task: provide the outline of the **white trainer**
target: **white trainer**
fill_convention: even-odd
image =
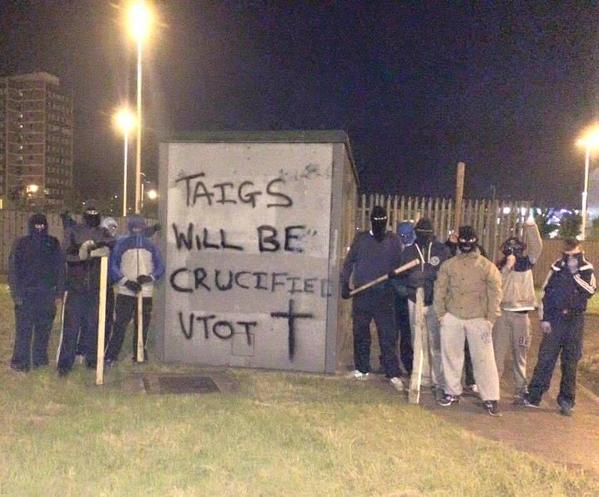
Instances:
[[[398,377],[392,377],[390,380],[390,384],[399,392],[403,392],[404,390],[404,386],[402,380]]]
[[[358,370],[353,370],[347,377],[350,379],[363,380],[361,381],[368,379],[369,375],[369,373],[368,372],[364,373]]]

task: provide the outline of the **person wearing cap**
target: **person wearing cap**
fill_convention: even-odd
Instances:
[[[98,312],[100,280],[100,257],[108,255],[115,241],[107,229],[100,226],[100,215],[93,201],[87,201],[83,216],[83,222],[70,227],[65,234],[63,244],[67,266],[65,314],[63,328],[58,353],[58,374],[65,377],[71,370],[74,364],[78,340],[80,344],[80,351],[85,358],[85,363],[88,368],[96,367],[97,353]]]
[[[542,241],[540,233],[532,217],[523,225],[521,238],[513,236],[507,239],[501,246],[502,256],[497,265],[502,277],[502,289],[501,314],[495,324],[493,331],[493,343],[498,374],[500,381],[503,374],[506,355],[510,355],[511,359],[515,390],[514,403],[522,403],[524,397],[527,392],[526,365],[527,356],[530,344],[530,325],[529,312],[535,310],[537,306],[532,269],[540,257],[542,249]]]
[[[399,338],[399,353],[400,363],[409,377],[412,371],[413,356],[412,337],[409,314],[408,297],[408,291],[405,283],[400,279],[394,278],[391,282],[395,292],[395,317]],[[403,221],[397,224],[397,233],[399,237],[402,252],[416,241],[416,236],[413,223],[409,221]]]
[[[464,340],[467,340],[472,358],[474,374],[485,409],[492,415],[498,415],[499,383],[493,348],[492,333],[493,324],[500,315],[500,305],[502,294],[501,276],[495,264],[481,255],[477,248],[478,238],[472,226],[461,226],[458,233],[458,253],[441,265],[434,288],[434,307],[441,324],[441,347],[443,370],[445,382],[445,395],[438,403],[445,407],[458,403],[462,390],[461,380],[464,361]]]
[[[584,316],[588,299],[595,294],[596,280],[593,266],[585,257],[579,242],[575,239],[564,239],[562,257],[553,263],[543,286],[542,303],[539,307],[540,324],[543,335],[539,348],[538,359],[523,404],[528,407],[539,407],[543,394],[549,389],[552,375],[559,355],[562,375],[557,400],[561,415],[570,416],[575,405],[577,368],[582,355]]]
[[[106,364],[110,367],[117,361],[122,345],[126,329],[132,318],[134,319],[133,353],[133,360],[136,361],[137,338],[138,329],[137,320],[137,296],[141,291],[142,299],[142,328],[144,348],[144,361],[147,357],[146,349],[152,306],[153,283],[163,275],[165,268],[158,247],[145,235],[147,227],[143,218],[137,215],[133,215],[128,218],[128,225],[129,235],[119,238],[110,257],[110,272],[111,280],[117,284],[117,295],[115,309],[115,320],[113,330],[108,340],[106,354]]]
[[[29,234],[16,240],[9,255],[9,286],[15,306],[15,320],[16,326],[14,348],[10,366],[13,370],[25,372],[48,364],[48,344],[51,330],[56,311],[56,303],[62,299],[64,283],[64,260],[59,241],[48,233],[48,223],[45,215],[38,213],[31,216],[28,222]]]
[[[387,281],[358,293],[353,297],[352,306],[354,353],[355,370],[351,373],[351,377],[360,380],[366,380],[370,373],[370,351],[371,341],[370,324],[374,319],[377,329],[382,359],[382,367],[392,386],[399,391],[403,391],[397,354],[397,336],[394,313],[394,294],[391,284]],[[371,231],[357,233],[343,264],[340,281],[342,298],[347,299],[351,297],[350,280],[353,280],[354,287],[359,287],[381,276],[388,275],[399,266],[400,252],[400,241],[396,234],[387,230],[387,212],[382,206],[374,206],[370,215]]]
[[[445,244],[436,240],[434,236],[432,222],[427,218],[421,218],[414,227],[416,239],[413,244],[405,248],[401,254],[400,263],[405,264],[415,259],[420,261],[419,265],[407,271],[402,275],[401,280],[405,282],[408,292],[409,315],[412,332],[412,340],[414,340],[416,299],[417,288],[423,288],[424,298],[423,306],[426,335],[423,339],[424,349],[424,356],[422,374],[422,385],[432,387],[439,398],[443,395],[444,387],[443,370],[442,366],[439,323],[433,305],[434,284],[439,270],[443,262],[450,258],[450,250]]]

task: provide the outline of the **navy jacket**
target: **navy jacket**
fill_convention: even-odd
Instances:
[[[46,228],[41,234],[35,233],[30,218],[29,225],[29,235],[19,238],[13,245],[9,258],[9,284],[12,297],[21,299],[29,295],[44,293],[49,293],[56,297],[61,297],[64,290],[64,260],[59,242],[55,237],[48,235]]]
[[[585,258],[581,252],[578,256],[578,272],[571,274],[565,257],[554,262],[543,287],[542,305],[540,309],[540,318],[544,321],[550,321],[558,317],[583,313],[586,309],[588,299],[595,293],[596,285],[593,266]]]
[[[401,258],[400,263],[403,265],[415,259],[419,260],[421,264],[407,271],[401,279],[407,288],[408,292],[408,298],[414,303],[416,299],[416,289],[420,287],[424,288],[425,307],[433,304],[433,293],[434,285],[440,265],[446,260],[451,257],[450,249],[443,243],[434,240],[422,248],[417,242],[405,248],[401,254]]]

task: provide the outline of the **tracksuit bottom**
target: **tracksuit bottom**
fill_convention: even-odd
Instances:
[[[495,323],[493,331],[493,343],[498,374],[500,380],[504,370],[506,356],[509,352],[512,358],[512,368],[514,377],[515,389],[515,395],[520,396],[526,394],[527,390],[526,367],[526,360],[530,344],[530,321],[527,310],[520,312],[503,310],[501,315]]]
[[[461,381],[464,363],[464,340],[467,340],[472,360],[474,376],[479,389],[480,396],[483,401],[500,399],[499,382],[493,348],[491,324],[483,318],[461,319],[447,312],[441,320],[441,346],[443,370],[445,381],[445,390],[447,394],[457,396],[462,395],[462,385]]]
[[[136,360],[137,354],[137,338],[138,334],[137,313],[137,296],[131,296],[118,294],[116,299],[115,312],[115,319],[112,332],[107,342],[106,360],[114,361],[117,360],[123,343],[127,327],[133,317],[134,322],[133,343],[133,359]],[[142,322],[144,350],[144,361],[147,357],[146,348],[152,308],[152,297],[144,297],[142,300]]]
[[[58,355],[58,369],[68,371],[72,368],[77,352],[81,353],[85,358],[86,364],[91,367],[95,365],[97,360],[98,305],[99,297],[97,290],[69,290],[66,297],[64,315],[64,320]],[[79,351],[77,351],[78,345],[79,339]]]
[[[363,373],[370,372],[370,353],[371,343],[370,322],[374,320],[377,330],[381,352],[382,365],[387,377],[391,378],[401,376],[397,354],[397,333],[395,322],[394,295],[392,289],[371,289],[355,296],[352,303],[354,354],[355,368]]]
[[[51,330],[56,310],[54,300],[54,294],[50,292],[35,292],[24,296],[22,305],[15,306],[15,317],[16,327],[14,348],[10,366],[19,370],[29,370],[30,366],[39,367],[48,364],[48,344]]]
[[[582,355],[582,347],[584,320],[584,314],[578,313],[559,317],[549,321],[551,325],[551,332],[543,335],[538,354],[538,360],[528,387],[529,392],[528,400],[534,403],[540,402],[542,396],[549,388],[552,376],[558,357],[561,353],[561,376],[560,388],[557,400],[560,405],[564,400],[574,407],[575,401],[576,380],[578,363]]]
[[[423,309],[426,332],[422,338],[423,356],[423,362],[421,382],[421,386],[434,386],[438,388],[444,389],[444,383],[439,320],[432,305],[423,307]],[[410,322],[412,330],[412,344],[414,340],[416,304],[409,299],[409,310]]]

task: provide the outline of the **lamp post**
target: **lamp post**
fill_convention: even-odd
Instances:
[[[127,214],[127,178],[128,174],[127,170],[128,160],[128,139],[130,131],[135,127],[135,115],[127,108],[125,107],[117,111],[114,117],[114,123],[118,130],[123,133],[124,141],[123,166],[123,195],[122,214],[125,218]]]
[[[587,220],[587,208],[588,186],[589,173],[592,150],[599,148],[599,125],[595,125],[588,129],[581,138],[577,141],[577,145],[585,148],[585,161],[584,184],[584,188],[582,194],[582,208],[581,213],[582,217],[581,228],[581,236],[582,240],[586,240]]]
[[[150,30],[153,20],[152,13],[143,0],[135,0],[130,6],[128,10],[127,17],[130,35],[136,43],[137,53],[137,84],[136,107],[137,122],[136,147],[136,164],[135,205],[135,212],[140,214],[142,198],[141,175],[142,114],[142,60],[143,44],[149,36]]]

